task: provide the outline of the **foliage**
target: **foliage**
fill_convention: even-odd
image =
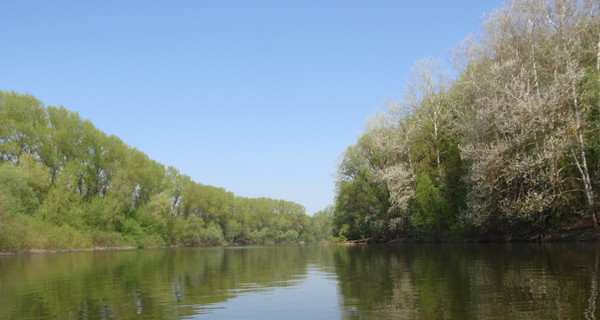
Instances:
[[[331,236],[320,223],[318,232],[312,230],[314,224],[301,205],[287,201],[263,198],[253,199],[238,197],[224,189],[196,183],[172,167],[166,168],[140,151],[128,146],[116,137],[106,135],[80,116],[61,107],[47,107],[31,95],[0,91],[0,251],[16,251],[30,249],[82,248],[96,246],[147,246],[184,245],[188,246],[257,243],[317,241]]]
[[[417,62],[402,101],[391,103],[386,113],[372,119],[359,141],[344,153],[338,169],[337,194],[333,228],[336,234],[353,239],[364,237],[385,238],[416,235],[445,238],[466,231],[482,233],[509,233],[515,230],[544,231],[584,216],[597,225],[597,190],[600,180],[600,97],[600,29],[599,2],[591,0],[515,0],[493,14],[483,24],[484,34],[478,39],[465,42],[457,51],[458,78],[452,82],[436,61],[427,58]]]

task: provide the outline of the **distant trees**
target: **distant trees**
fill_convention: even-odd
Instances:
[[[585,215],[597,225],[597,193],[600,171],[600,33],[599,2],[591,0],[523,0],[512,2],[489,17],[483,25],[484,33],[480,39],[467,42],[457,54],[463,66],[457,79],[451,82],[435,61],[428,59],[417,62],[402,103],[393,103],[386,114],[381,115],[376,126],[371,125],[356,145],[349,148],[340,164],[334,228],[338,234],[351,237],[395,237],[401,234],[446,237],[462,232],[512,232],[516,230],[546,230]],[[368,190],[369,195],[380,194],[379,201],[362,195]],[[375,220],[389,228],[370,228]]]
[[[196,183],[172,167],[166,168],[140,151],[128,146],[115,136],[108,136],[78,115],[61,107],[46,107],[32,95],[0,91],[0,234],[0,250],[18,250],[30,248],[72,248],[96,246],[218,245],[228,243],[267,243],[313,241],[327,238],[321,222],[314,224],[301,205],[284,200],[240,198],[223,189]]]

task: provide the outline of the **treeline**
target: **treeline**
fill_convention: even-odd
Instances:
[[[370,120],[362,137],[344,153],[338,169],[336,205],[334,215],[335,234],[350,239],[373,237],[387,239],[407,236],[441,238],[537,233],[563,227],[582,219],[597,225],[598,191],[600,184],[600,3],[596,0],[522,0],[511,2],[488,17],[484,24],[481,37],[467,39],[456,51],[455,60],[459,75],[453,80],[433,59],[425,59],[416,64],[402,101],[391,103],[387,111]]]
[[[140,151],[128,146],[116,137],[105,134],[88,121],[62,107],[46,106],[31,95],[0,91],[0,251],[15,251],[34,248],[47,249],[80,248],[99,246],[135,246],[249,244],[309,241],[314,242],[328,237],[331,233],[330,214],[320,213],[312,218],[306,215],[304,207],[293,202],[263,198],[254,199],[238,197],[224,189],[200,184],[172,167],[165,167]]]

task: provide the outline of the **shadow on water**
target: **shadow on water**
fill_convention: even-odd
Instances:
[[[344,300],[344,318],[353,319],[371,318],[376,319],[570,319],[598,319],[598,274],[600,265],[600,250],[597,244],[570,243],[566,244],[508,244],[437,244],[385,245],[365,247],[353,247],[335,254],[336,273]]]
[[[596,244],[577,243],[559,244],[510,244],[408,244],[349,247],[281,246],[219,248],[190,248],[87,252],[0,257],[0,319],[192,319],[230,317],[247,318],[249,309],[257,316],[293,319],[310,312],[311,318],[379,319],[593,319],[599,318],[598,275],[600,268],[600,247]]]

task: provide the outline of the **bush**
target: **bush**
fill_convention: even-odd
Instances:
[[[424,173],[419,176],[415,193],[416,202],[420,211],[411,217],[411,221],[414,227],[420,232],[424,234],[434,233],[438,233],[448,228],[448,219],[450,215],[450,209],[444,198],[443,198],[439,188],[435,186],[433,182],[427,173]]]
[[[92,246],[92,240],[90,236],[68,225],[58,226],[52,224],[46,221],[27,216],[20,216],[0,224],[0,251],[21,251],[29,249],[75,249],[86,248]]]
[[[206,229],[206,233],[205,234],[203,243],[207,245],[220,245],[225,243],[225,241],[221,227],[218,224],[214,223],[210,223]]]
[[[166,244],[163,238],[159,235],[144,235],[138,239],[137,244],[140,247],[156,247],[165,246]]]
[[[188,246],[197,246],[202,245],[205,237],[206,231],[204,228],[204,220],[196,215],[190,215],[185,222],[181,238],[181,244]]]
[[[27,183],[29,176],[26,172],[9,163],[4,164],[0,165],[0,218],[20,214],[31,214],[36,211],[39,203],[34,191]]]
[[[94,230],[90,232],[90,236],[92,240],[92,245],[95,247],[115,247],[124,246],[128,244],[126,240],[120,233],[113,231]]]
[[[86,203],[83,207],[83,217],[87,225],[88,225],[96,229],[107,231],[115,231],[120,229],[124,221],[124,215],[122,207],[118,199],[111,197],[94,197],[91,201]]]

